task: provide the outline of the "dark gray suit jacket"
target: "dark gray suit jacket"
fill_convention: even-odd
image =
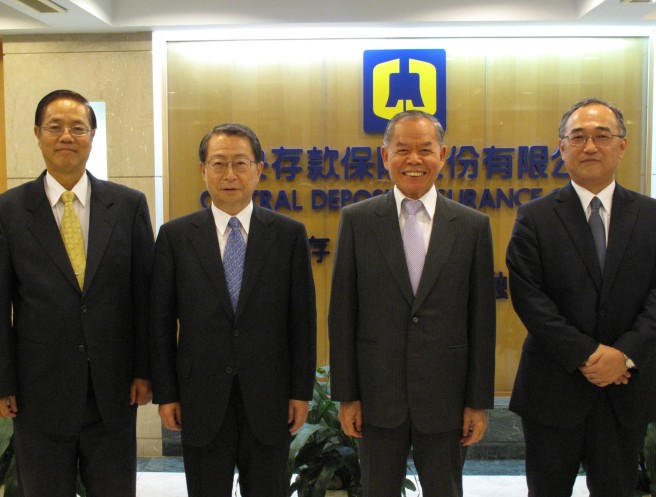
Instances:
[[[515,310],[528,330],[509,407],[520,415],[549,426],[572,427],[581,424],[599,395],[609,395],[620,422],[627,426],[639,426],[656,419],[656,241],[656,200],[615,185],[604,274],[603,278],[597,262],[592,236],[580,200],[572,185],[568,184],[558,191],[524,205],[519,210],[507,253],[512,299]],[[578,368],[596,349],[599,343],[618,348],[634,360],[639,368],[627,385],[598,387],[587,381]]]
[[[0,396],[17,395],[19,422],[48,433],[73,436],[81,428],[87,399],[88,374],[90,370],[98,406],[104,423],[108,427],[126,423],[133,409],[129,404],[130,384],[134,377],[149,378],[148,337],[148,301],[154,240],[145,195],[134,190],[89,176],[91,183],[91,203],[86,273],[83,292],[79,287],[45,192],[44,174],[35,180],[0,194]]]
[[[203,447],[215,438],[225,415],[234,375],[238,375],[243,400],[249,423],[256,437],[265,444],[280,443],[289,436],[287,421],[289,399],[311,400],[316,364],[316,312],[315,295],[306,230],[300,222],[256,206],[253,213],[249,230],[242,287],[236,314],[232,308],[224,273],[213,215],[209,208],[163,224],[157,237],[152,294],[152,351],[154,403],[181,402],[184,444]],[[176,333],[178,321],[180,328],[177,344]]]
[[[416,428],[427,433],[443,432],[462,428],[463,407],[488,408],[493,406],[495,343],[495,308],[492,247],[489,219],[480,213],[449,200],[439,194],[428,251],[417,295],[413,296],[405,258],[394,196],[391,192],[345,208],[342,212],[333,274],[329,318],[332,396],[337,401],[361,400],[364,421],[380,427],[397,427],[409,414]]]

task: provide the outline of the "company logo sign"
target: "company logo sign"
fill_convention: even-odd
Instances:
[[[399,112],[409,110],[421,110],[435,116],[446,130],[446,52],[442,49],[417,49],[413,50],[368,50],[364,52],[363,75],[364,88],[363,111],[365,133],[383,133],[387,122]]]

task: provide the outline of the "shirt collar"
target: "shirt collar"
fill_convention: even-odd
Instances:
[[[433,186],[419,199],[422,203],[431,221],[436,210],[437,196],[437,192],[435,186]],[[402,201],[407,198],[395,185],[393,189],[397,210],[400,217],[402,211],[401,209]]]
[[[211,210],[214,218],[215,224],[221,236],[224,235],[231,217],[237,217],[247,236],[249,231],[250,223],[254,207],[253,208],[253,203],[251,200],[245,208],[234,216],[230,215],[218,208],[212,203],[211,206]]]
[[[612,200],[616,184],[615,179],[609,185],[596,195],[572,181],[572,185],[576,192],[581,202],[584,211],[587,212],[591,200],[595,196],[599,198],[602,203],[604,209],[607,213],[611,213],[612,204]]]
[[[63,192],[68,191],[47,171],[44,180],[46,194],[52,208],[59,202]],[[88,175],[85,173],[70,191],[74,192],[78,201],[85,209],[88,201],[89,182]]]

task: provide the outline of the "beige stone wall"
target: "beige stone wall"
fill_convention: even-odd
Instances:
[[[151,33],[129,33],[125,34],[82,35],[10,36],[3,39],[4,56],[3,61],[6,137],[7,187],[11,188],[34,178],[42,172],[44,164],[33,133],[34,111],[39,100],[50,91],[63,88],[77,91],[92,101],[106,102],[107,123],[108,176],[110,180],[141,190],[148,198],[153,226],[155,226],[156,188],[153,124],[153,62]],[[156,405],[138,409],[138,455],[149,456],[161,455],[161,430]]]
[[[4,88],[2,84],[3,78],[3,65],[2,44],[0,41],[0,192],[4,192],[7,187],[7,175],[5,145],[5,130],[4,107]]]

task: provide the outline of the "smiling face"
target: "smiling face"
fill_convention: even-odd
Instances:
[[[614,136],[608,145],[598,145],[590,138],[581,146],[573,146],[568,138],[560,138],[559,145],[561,155],[571,179],[577,184],[595,194],[599,193],[614,180],[616,170],[625,152],[627,144],[626,138]],[[603,105],[597,104],[592,104],[577,109],[567,121],[564,131],[564,137],[577,135],[594,136],[605,134],[616,135],[620,134],[619,124],[617,118],[611,109]]]
[[[216,172],[201,162],[200,167],[203,178],[213,203],[216,207],[230,215],[235,215],[245,208],[251,200],[255,189],[258,183],[263,167],[263,162],[257,162],[249,140],[245,137],[225,134],[215,134],[209,139],[205,161],[207,162],[216,159],[231,161],[239,159],[246,159],[252,161],[251,166],[244,172],[236,172],[233,166],[228,167],[222,172]]]
[[[382,147],[381,152],[385,167],[388,171],[393,182],[405,196],[414,199],[420,199],[434,184],[438,175],[444,164],[446,155],[446,148],[440,141],[434,123],[425,118],[405,118],[398,121],[394,126],[388,145]]]
[[[82,126],[86,128],[91,128],[87,107],[82,103],[69,99],[59,99],[53,101],[46,107],[40,126],[35,126],[34,131],[49,173],[63,186],[68,189],[72,188],[84,173],[91,150],[94,131],[82,136],[72,136],[67,128],[60,136],[50,135],[42,127],[56,124],[68,128],[75,126]]]

